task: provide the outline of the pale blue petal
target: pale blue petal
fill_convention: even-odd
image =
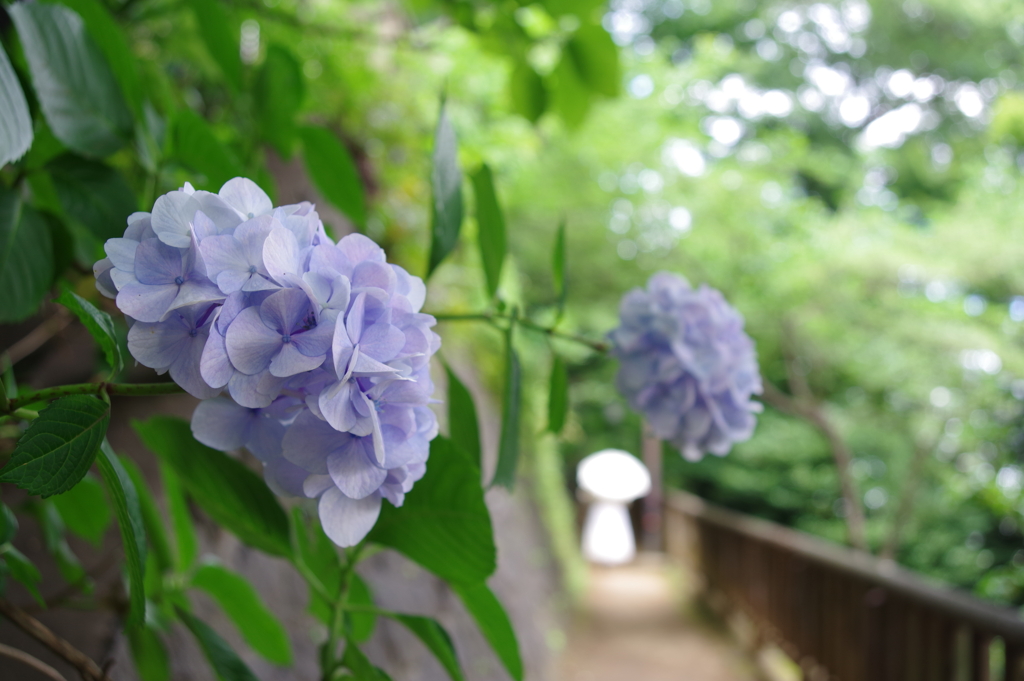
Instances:
[[[271,212],[273,208],[271,201],[265,192],[254,182],[246,178],[237,177],[230,180],[223,185],[218,193],[219,197],[227,204],[236,210],[243,219],[248,219]]]
[[[200,205],[188,194],[180,191],[174,191],[157,198],[153,210],[151,221],[153,231],[160,240],[168,245],[179,248],[188,248],[191,244],[191,224]]]
[[[147,285],[137,282],[131,282],[121,288],[117,295],[116,301],[119,309],[125,314],[143,322],[157,322],[162,319],[177,296],[179,287],[173,283],[161,285]]]
[[[343,547],[354,546],[364,539],[376,522],[380,512],[381,497],[376,494],[357,500],[350,499],[335,488],[327,491],[321,497],[318,510],[323,528],[328,537],[337,545]]]
[[[280,334],[268,328],[261,319],[259,309],[251,307],[243,310],[231,323],[226,334],[226,344],[228,355],[233,366],[244,374],[253,375],[265,370],[273,357],[283,347]]]
[[[198,441],[210,447],[223,451],[230,451],[242,448],[248,439],[251,427],[258,416],[253,410],[245,408],[226,398],[219,397],[201,402],[194,411],[191,422],[192,433]]]
[[[365,451],[363,442],[359,440],[354,440],[343,450],[332,453],[327,460],[329,473],[337,488],[347,496],[353,499],[361,499],[375,492],[385,480],[388,472],[372,464]]]
[[[269,367],[271,374],[278,377],[287,377],[318,368],[326,359],[326,353],[315,357],[306,356],[292,343],[280,344],[280,352],[275,355],[271,361]]]

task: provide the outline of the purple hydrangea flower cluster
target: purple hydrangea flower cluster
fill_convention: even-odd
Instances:
[[[311,203],[276,207],[253,181],[236,177],[215,194],[186,187],[157,198],[152,212],[130,215],[124,237],[106,242],[107,257],[94,265],[99,291],[114,299],[131,322],[127,347],[139,363],[165,373],[201,402],[193,415],[192,430],[198,441],[224,451],[246,447],[263,462],[266,481],[279,494],[319,498],[319,515],[327,535],[340,546],[356,545],[376,523],[383,498],[398,506],[424,471],[431,441],[437,433],[437,420],[428,406],[433,390],[428,363],[440,345],[432,316],[420,312],[425,296],[424,281],[387,262],[382,248],[358,233],[332,242]]]
[[[706,451],[722,456],[728,453],[734,443],[746,440],[752,435],[762,405],[750,397],[763,391],[753,340],[743,330],[744,322],[740,313],[727,303],[720,292],[705,285],[694,290],[682,276],[662,272],[651,276],[646,290],[638,288],[626,294],[620,303],[620,326],[609,334],[614,354],[621,360],[616,385],[632,407],[644,415],[656,436],[678,448],[687,460],[699,460]]]

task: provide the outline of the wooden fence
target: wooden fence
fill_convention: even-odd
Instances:
[[[762,637],[778,646],[805,670],[805,678],[820,681],[1024,681],[1024,622],[1015,611],[988,603],[937,584],[887,561],[765,521],[716,507],[692,495],[674,491],[665,499],[665,539],[668,552],[703,575],[708,594],[747,616]]]

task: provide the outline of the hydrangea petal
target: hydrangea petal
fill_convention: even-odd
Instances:
[[[348,498],[337,489],[333,488],[324,493],[320,500],[318,510],[322,526],[328,537],[337,545],[343,547],[354,546],[364,539],[376,522],[380,512],[381,498],[377,493],[358,500]]]
[[[233,366],[243,373],[250,375],[256,374],[266,369],[274,356],[283,347],[280,334],[268,328],[263,322],[258,308],[251,307],[243,310],[231,323],[225,335],[228,356]]]

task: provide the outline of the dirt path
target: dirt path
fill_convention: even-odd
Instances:
[[[662,562],[648,559],[620,568],[592,568],[587,596],[568,636],[568,643],[560,663],[559,681],[754,681],[758,678],[748,659],[727,635],[696,615],[681,580]]]

